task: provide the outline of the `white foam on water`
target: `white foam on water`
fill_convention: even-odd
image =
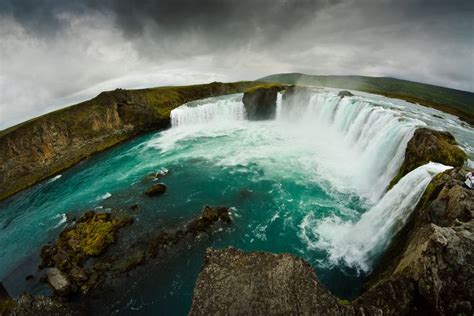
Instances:
[[[442,164],[430,162],[414,170],[401,179],[392,189],[387,192],[379,202],[361,216],[360,220],[352,223],[333,216],[318,221],[312,214],[307,215],[300,226],[301,236],[310,248],[324,249],[328,254],[328,260],[335,265],[340,263],[366,272],[370,270],[371,264],[375,256],[385,250],[392,238],[404,225],[433,177],[437,174],[451,168]]]

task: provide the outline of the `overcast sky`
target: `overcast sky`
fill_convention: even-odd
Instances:
[[[371,1],[339,0],[292,1],[264,0],[168,0],[164,1],[86,0],[0,0],[0,129],[64,106],[93,97],[104,90],[199,83],[217,81],[251,80],[274,73],[295,72],[318,74],[388,76],[434,84],[474,92],[474,1],[440,0],[375,0]]]

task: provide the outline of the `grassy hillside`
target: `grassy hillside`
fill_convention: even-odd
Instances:
[[[309,75],[298,73],[289,73],[285,74],[278,74],[272,75],[259,79],[260,81],[275,82],[289,84],[295,84],[313,86],[319,86],[354,90],[383,95],[389,97],[398,98],[434,108],[456,115],[473,126],[474,122],[474,93],[431,85],[392,78],[384,77],[344,76],[329,76]]]

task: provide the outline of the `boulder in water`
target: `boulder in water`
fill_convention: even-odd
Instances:
[[[145,192],[146,194],[147,195],[151,197],[154,196],[160,195],[165,193],[167,188],[166,187],[165,185],[161,183],[157,183],[151,187]]]
[[[338,94],[339,98],[340,96],[341,98],[354,96],[351,92],[346,90],[343,90],[339,92]]]

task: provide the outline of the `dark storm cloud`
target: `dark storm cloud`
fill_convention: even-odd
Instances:
[[[105,89],[193,83],[207,81],[253,79],[278,72],[300,72],[316,74],[353,74],[373,76],[388,76],[436,84],[474,92],[474,0],[439,0],[360,0],[313,0],[288,1],[278,0],[168,0],[164,1],[88,0],[0,0],[0,124],[0,128],[65,104],[89,97]]]

